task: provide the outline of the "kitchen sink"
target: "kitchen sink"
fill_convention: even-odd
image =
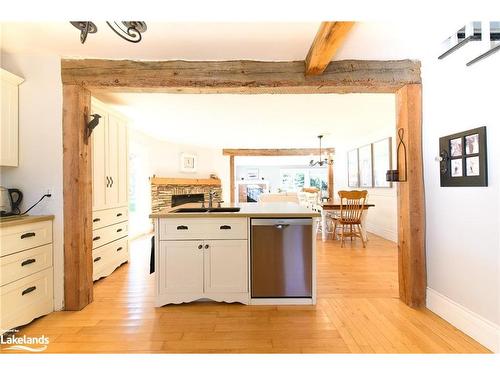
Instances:
[[[239,207],[215,207],[207,209],[210,212],[222,212],[220,213],[229,212],[239,212],[241,208]]]
[[[239,212],[241,208],[239,207],[214,207],[210,208],[192,207],[188,207],[184,208],[180,208],[176,210],[172,211],[172,213],[208,213],[213,212],[224,213]]]
[[[180,208],[171,212],[175,213],[203,213],[208,211],[208,209],[206,208],[201,208],[190,207],[186,208]]]

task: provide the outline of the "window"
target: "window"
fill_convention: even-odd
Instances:
[[[281,180],[280,190],[284,192],[295,192],[299,191],[304,187],[315,187],[325,192],[327,191],[328,184],[327,183],[327,168],[304,168],[296,169],[288,168],[286,169],[280,169],[280,182]]]

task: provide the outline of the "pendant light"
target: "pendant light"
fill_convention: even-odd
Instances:
[[[312,160],[310,161],[309,166],[311,167],[320,166],[320,167],[329,165],[333,165],[333,160],[329,158],[326,158],[322,159],[322,141],[323,135],[318,135],[319,143],[319,160],[316,161]]]

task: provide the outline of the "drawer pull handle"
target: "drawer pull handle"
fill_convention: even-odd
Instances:
[[[100,220],[100,218],[97,218],[93,219],[94,224],[95,222],[99,222]]]
[[[98,257],[93,260],[94,263],[100,261],[101,259],[101,257]]]
[[[231,226],[227,225],[222,225],[221,227],[220,225],[220,230],[230,230],[231,228]]]
[[[36,262],[36,259],[31,258],[33,259],[28,259],[22,262],[21,265],[21,266],[25,266]]]
[[[102,237],[99,236],[97,236],[93,238],[93,241],[96,241],[100,239]]]
[[[26,289],[22,292],[22,296],[25,296],[23,295],[28,294],[36,290],[36,286],[32,286]]]
[[[177,225],[177,230],[188,230],[188,226],[182,225],[178,226]]]
[[[117,213],[116,216],[118,217],[122,216],[122,213]]]
[[[22,234],[20,238],[23,239],[33,237],[37,236],[36,235],[34,232],[28,232],[30,233],[26,233]]]
[[[122,250],[124,248],[122,247],[118,247],[116,250],[117,252]]]
[[[119,228],[116,230],[116,232],[120,232],[124,229],[120,228]]]

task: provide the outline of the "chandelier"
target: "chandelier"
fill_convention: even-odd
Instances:
[[[120,23],[115,21],[112,22],[106,21],[107,25],[119,36],[123,39],[130,42],[135,43],[139,43],[142,39],[142,35],[147,29],[146,23],[143,21],[121,21]],[[86,41],[88,34],[92,34],[97,32],[97,26],[93,22],[89,21],[73,21],[69,22],[80,31],[80,40],[82,44]]]
[[[322,167],[323,166],[329,165],[333,165],[333,160],[329,158],[326,158],[322,159],[322,141],[323,135],[318,135],[319,143],[319,160],[316,161],[312,160],[311,160],[309,164],[311,167],[318,166]]]

